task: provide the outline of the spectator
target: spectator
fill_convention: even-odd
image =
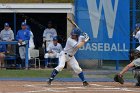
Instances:
[[[6,46],[5,45],[1,45],[0,43],[0,67],[4,66],[4,61],[6,50]]]
[[[48,23],[48,28],[45,29],[43,35],[43,43],[45,44],[43,44],[45,47],[46,48],[50,43],[51,42],[53,41],[53,37],[57,36],[57,32],[56,31],[52,26],[52,22],[50,20]]]
[[[22,65],[21,63],[22,68],[25,68],[25,60],[26,54],[25,56],[26,52],[26,48],[25,43],[26,45],[25,41],[28,40],[29,42],[30,38],[30,32],[31,31],[27,30],[27,26],[25,22],[22,22],[21,24],[21,28],[23,29],[19,30],[18,30],[16,38],[18,40],[19,50],[20,57],[22,61]]]
[[[58,43],[58,39],[57,36],[53,38],[53,42],[48,45],[47,50],[48,53],[45,54],[45,60],[46,58],[45,63],[45,67],[49,66],[48,65],[48,58],[57,58],[56,61],[58,64],[58,60],[59,54],[62,50],[62,47],[60,43]]]
[[[8,23],[5,23],[4,25],[4,29],[1,31],[0,36],[1,40],[4,41],[10,41],[14,40],[14,34],[10,27]],[[11,50],[13,50],[10,44],[9,46],[8,44],[7,48],[7,52],[11,54],[14,52]]]

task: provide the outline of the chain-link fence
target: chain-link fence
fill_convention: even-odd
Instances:
[[[130,0],[130,31],[131,31],[130,35],[132,36],[132,34],[135,29],[135,25],[136,23],[140,23],[140,0]],[[131,38],[131,49],[133,49],[138,45],[138,41],[133,38]]]

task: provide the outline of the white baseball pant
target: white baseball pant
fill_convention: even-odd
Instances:
[[[65,54],[65,53],[63,50],[60,54],[59,59],[59,63],[57,67],[55,69],[58,71],[62,71],[63,67],[64,68],[66,61],[70,67],[74,70],[74,72],[78,74],[82,72],[82,70],[79,65],[77,61],[74,56],[70,57],[69,55]]]
[[[25,59],[26,55],[26,47],[24,46],[20,46],[19,49],[20,58],[23,59]],[[31,59],[30,54],[30,50],[33,48],[28,48],[28,55],[29,61]]]

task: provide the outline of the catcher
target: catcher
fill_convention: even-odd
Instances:
[[[140,86],[140,50],[132,50],[130,55],[131,63],[129,64],[125,67],[124,68],[120,73],[115,75],[114,80],[116,82],[120,82],[118,83],[123,84],[124,83],[123,76],[130,68],[135,68],[133,70],[134,74],[134,78],[136,78],[138,82],[137,82],[135,86]]]
[[[137,82],[135,86],[140,86],[140,46],[139,46],[134,50],[130,51],[130,62],[132,62],[125,67],[124,68],[119,74],[115,75],[114,80],[116,82],[120,82],[118,83],[123,84],[124,83],[123,76],[130,68],[135,68],[133,70],[134,74],[134,78],[136,78],[138,82]],[[136,31],[135,32],[137,33],[133,33],[133,36],[139,40],[140,43],[140,24],[136,24]]]

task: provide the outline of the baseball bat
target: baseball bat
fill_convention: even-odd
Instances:
[[[78,25],[72,20],[68,17],[67,16],[67,20],[74,26],[79,29],[80,29]],[[83,36],[84,34],[88,34],[82,31]],[[89,38],[89,40],[90,40],[90,39]]]
[[[67,20],[74,26],[79,29],[79,26],[72,20],[68,17],[67,16]]]

